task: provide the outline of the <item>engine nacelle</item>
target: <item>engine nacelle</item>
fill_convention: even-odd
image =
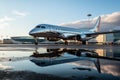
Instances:
[[[77,35],[76,38],[77,40],[81,40],[81,35]]]
[[[86,38],[87,36],[83,34],[81,35],[77,35],[76,38],[77,36],[77,40],[82,40],[80,41],[85,40],[86,40]]]
[[[81,40],[84,41],[86,41],[91,39],[97,36],[95,35],[96,36],[91,36],[83,34],[81,36]]]
[[[82,39],[85,39],[87,36],[83,34],[81,36]]]

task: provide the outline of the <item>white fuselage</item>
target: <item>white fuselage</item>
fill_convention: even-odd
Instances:
[[[61,37],[65,38],[70,36],[79,35],[83,35],[89,33],[93,33],[93,32],[89,30],[91,29],[79,29],[66,27],[53,25],[45,24],[42,24],[38,25],[33,29],[29,32],[29,34],[37,37],[56,37],[54,38],[58,37],[63,38]]]
[[[29,34],[35,37],[40,37],[53,38],[57,38],[66,39],[74,37],[77,37],[78,39],[83,41],[84,40],[88,40],[94,37],[95,37],[95,35],[93,36],[87,34],[91,34],[99,31],[100,23],[100,16],[96,22],[96,25],[92,28],[94,29],[81,29],[66,27],[53,25],[47,24],[40,24],[38,25],[33,29],[29,32]]]

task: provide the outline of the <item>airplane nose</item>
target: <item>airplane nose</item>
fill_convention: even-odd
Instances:
[[[29,35],[32,35],[35,31],[35,29],[32,29],[29,33]]]
[[[37,33],[43,31],[37,28],[35,28],[33,29],[29,32],[29,35],[33,35]]]

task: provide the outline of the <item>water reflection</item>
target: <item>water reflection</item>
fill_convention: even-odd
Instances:
[[[30,56],[33,57],[30,61],[31,61],[37,65],[38,66],[44,67],[54,65],[66,63],[71,62],[80,66],[76,67],[75,67],[71,69],[82,71],[91,71],[91,73],[94,73],[92,69],[96,68],[97,71],[102,74],[103,73],[105,73],[104,76],[107,72],[107,74],[111,74],[116,76],[120,76],[120,72],[119,68],[120,66],[120,62],[119,62],[120,60],[118,56],[115,56],[116,53],[112,53],[113,55],[111,56],[109,52],[109,51],[102,49],[103,53],[100,52],[100,50],[96,50],[80,49],[68,49],[70,48],[63,49],[65,48],[57,49],[49,49],[45,50],[48,52],[44,53],[39,53],[38,49],[36,48],[35,52],[32,53],[34,54]],[[91,70],[91,67],[83,67],[83,64],[87,62],[85,61],[89,61],[95,64],[94,65],[94,67],[93,65]],[[82,64],[82,68],[81,66]],[[108,77],[110,77],[109,75]],[[82,61],[84,62],[81,62]]]
[[[22,51],[21,53],[19,50],[19,55],[18,54],[18,52],[8,52],[2,51],[2,58],[0,58],[0,62],[3,59],[8,58],[5,56],[9,55],[13,56],[16,55],[15,57],[11,57],[9,61],[4,64],[8,64],[7,65],[1,64],[0,66],[9,66],[10,69],[11,67],[16,70],[25,70],[32,71],[40,73],[49,74],[55,75],[63,77],[67,77],[72,79],[76,79],[89,80],[91,77],[91,80],[101,80],[120,79],[120,53],[119,49],[114,48],[110,49],[97,49],[73,48],[60,48],[54,49],[42,48],[36,47],[34,51],[32,53],[31,51],[26,53],[26,54]],[[4,56],[3,57],[3,52],[4,52]],[[15,55],[12,55],[13,53]],[[28,66],[29,64],[29,68]]]
[[[71,62],[83,60],[87,60],[93,62],[95,65],[99,73],[101,72],[100,67],[99,59],[97,58],[88,58],[86,57],[94,56],[98,56],[98,54],[96,52],[88,50],[82,49],[66,49],[60,48],[62,49],[47,49],[47,53],[39,53],[36,48],[35,53],[34,51],[32,56],[31,54],[31,57],[35,57],[36,58],[32,58],[31,61],[37,65],[40,66],[49,66],[59,64]],[[86,68],[76,68],[74,69],[83,70],[89,70],[89,71],[92,69]],[[70,56],[63,55],[67,53],[67,55],[68,55]]]

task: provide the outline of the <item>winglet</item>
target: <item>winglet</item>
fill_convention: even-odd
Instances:
[[[101,17],[99,16],[94,27],[91,31],[95,32],[99,32],[100,30],[100,25]]]

